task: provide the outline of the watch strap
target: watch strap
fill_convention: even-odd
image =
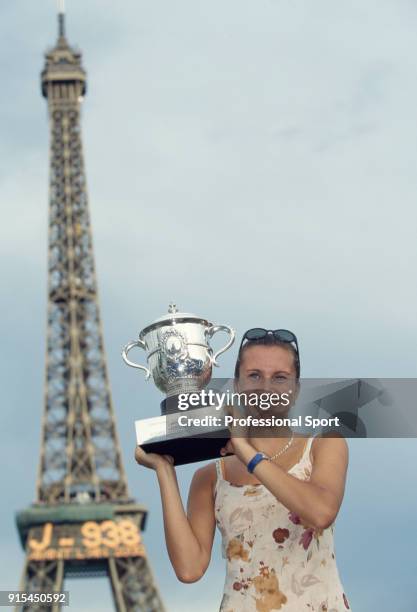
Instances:
[[[262,452],[257,452],[248,463],[247,465],[247,469],[249,473],[253,473],[254,470],[257,464],[261,461],[265,459],[269,459],[268,455]]]

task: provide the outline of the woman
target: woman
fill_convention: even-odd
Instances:
[[[223,555],[227,560],[227,573],[219,612],[271,612],[275,610],[286,612],[339,612],[350,609],[337,569],[333,541],[334,523],[343,499],[348,461],[348,446],[342,437],[305,437],[294,434],[289,427],[275,427],[264,437],[232,435],[221,454],[233,453],[196,470],[190,488],[186,513],[182,504],[172,457],[147,454],[138,446],[135,455],[137,462],[156,471],[161,493],[166,543],[169,557],[178,578],[184,582],[195,582],[201,578],[209,565],[216,523],[221,533]],[[297,389],[301,370],[296,336],[287,330],[269,330],[254,329],[245,333],[239,351],[235,373],[235,386],[238,391],[258,390],[280,392],[295,381]]]

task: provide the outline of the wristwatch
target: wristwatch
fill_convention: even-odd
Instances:
[[[270,458],[269,456],[262,452],[257,452],[252,459],[248,462],[247,467],[248,472],[252,473],[257,464],[264,459],[269,460]]]

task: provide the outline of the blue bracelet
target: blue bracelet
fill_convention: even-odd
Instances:
[[[247,465],[247,469],[251,474],[254,470],[254,469],[258,463],[264,459],[269,459],[269,458],[266,454],[262,452],[259,452],[255,454],[255,455],[249,462]]]

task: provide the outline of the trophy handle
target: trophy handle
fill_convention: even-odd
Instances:
[[[213,337],[213,335],[219,331],[224,331],[228,333],[230,337],[226,345],[215,353],[212,357],[212,363],[214,366],[218,366],[217,359],[220,355],[229,349],[233,343],[235,338],[235,330],[227,325],[213,325],[206,330],[206,334],[207,338]]]
[[[137,364],[129,360],[127,357],[128,352],[134,347],[138,347],[145,350],[145,344],[143,340],[137,340],[129,343],[124,347],[122,353],[122,357],[126,364],[132,367],[142,370],[146,373],[146,381],[150,378],[151,373],[149,369],[143,365]]]

